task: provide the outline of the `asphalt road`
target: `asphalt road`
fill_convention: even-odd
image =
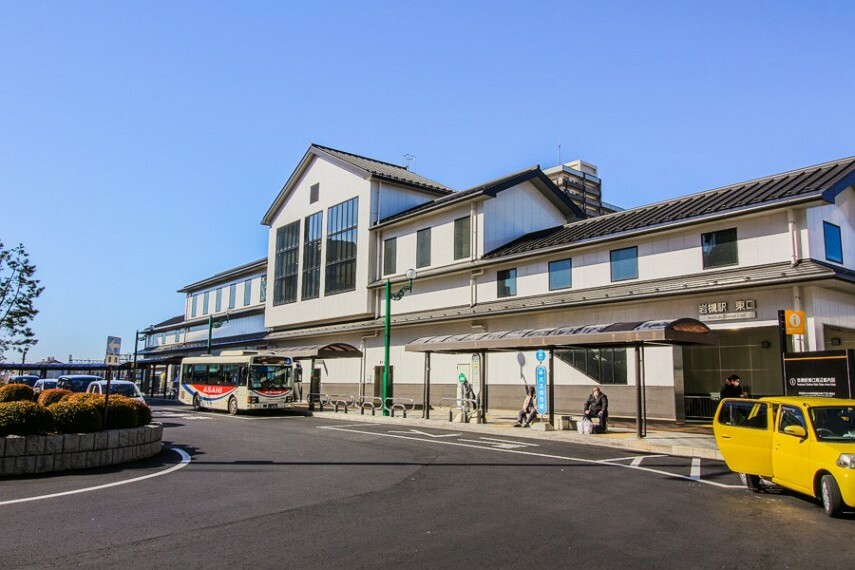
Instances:
[[[0,568],[257,568],[326,567],[365,568],[390,565],[431,568],[506,568],[541,564],[598,568],[799,568],[845,564],[850,554],[855,517],[828,519],[814,501],[781,491],[755,495],[740,487],[738,478],[720,462],[664,456],[640,456],[607,448],[441,430],[329,420],[293,415],[234,417],[173,407],[155,408],[156,419],[164,423],[166,450],[157,458],[117,468],[33,478],[0,480]]]

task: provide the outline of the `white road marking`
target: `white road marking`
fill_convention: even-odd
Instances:
[[[692,458],[692,463],[690,477],[696,480],[700,480],[701,476],[701,462],[699,458]]]
[[[615,462],[626,461],[632,459],[630,466],[636,467],[640,465],[643,460],[647,458],[660,457],[667,457],[667,455],[657,454],[650,454],[652,455],[647,455],[627,457],[622,457],[600,460],[603,462]]]
[[[380,433],[349,429],[344,429],[338,426],[319,426],[319,429],[327,429],[355,433],[359,433],[381,437],[388,437],[435,444],[457,446],[483,450],[569,461],[591,464],[606,465],[618,468],[632,469],[690,481],[727,489],[743,489],[743,485],[731,485],[700,479],[695,479],[689,476],[672,473],[666,471],[604,460],[595,460],[542,453],[537,453],[532,451],[500,448],[496,447],[487,447],[454,441],[427,439],[389,433]]]
[[[529,443],[525,443],[517,441],[509,440],[504,440],[496,438],[480,437],[479,439],[483,440],[492,441],[503,443],[513,444],[515,445],[527,447],[539,447],[538,444]]]
[[[189,464],[191,457],[184,450],[177,448],[168,448],[179,454],[182,458],[182,462],[163,471],[122,481],[63,492],[37,496],[5,501],[0,501],[0,506],[53,498],[103,489],[132,483],[155,477],[162,476],[182,468]]]
[[[527,446],[524,444],[508,443],[494,442],[479,440],[460,439],[456,441],[460,441],[474,443],[478,443],[484,445],[490,446],[490,448],[507,449],[525,448]]]
[[[458,433],[452,434],[433,434],[413,429],[409,429],[411,430],[404,431],[390,430],[389,434],[390,433],[415,434],[423,435],[432,438],[439,438],[456,437],[462,435]]]

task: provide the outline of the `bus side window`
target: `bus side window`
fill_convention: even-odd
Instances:
[[[241,366],[239,373],[239,384],[242,388],[247,386],[248,369],[246,366]]]

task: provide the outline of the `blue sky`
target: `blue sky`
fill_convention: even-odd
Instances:
[[[562,161],[582,158],[599,166],[606,202],[630,207],[855,154],[854,47],[851,33],[855,4],[850,2],[132,2],[6,2],[0,3],[0,238],[7,246],[24,243],[45,287],[33,327],[40,341],[27,358],[103,358],[107,334],[123,337],[123,352],[132,351],[134,331],[181,313],[184,304],[177,288],[265,255],[266,231],[259,221],[311,142],[395,163],[412,153],[418,172],[460,190],[533,164],[556,165],[560,140]]]

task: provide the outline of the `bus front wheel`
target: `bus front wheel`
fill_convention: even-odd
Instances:
[[[231,415],[237,415],[238,411],[238,406],[237,401],[233,396],[229,401],[228,406],[228,410]]]
[[[198,394],[195,394],[193,398],[193,406],[194,410],[198,410],[197,411],[201,409],[201,403]]]

